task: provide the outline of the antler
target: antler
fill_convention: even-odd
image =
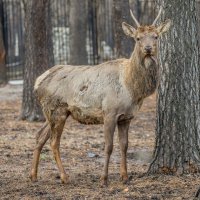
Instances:
[[[140,25],[140,24],[134,16],[132,10],[130,8],[130,13],[132,18],[135,22],[138,28]]]
[[[152,25],[155,25],[160,16],[162,11],[162,7],[161,7],[157,16],[154,21]]]

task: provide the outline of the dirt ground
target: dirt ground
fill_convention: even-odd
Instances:
[[[103,126],[99,125],[92,125],[88,126],[79,124],[71,119],[67,120],[62,137],[61,146],[61,154],[64,166],[70,177],[70,183],[66,185],[61,184],[55,162],[52,157],[52,153],[50,148],[49,143],[45,146],[41,157],[39,168],[38,182],[32,183],[28,179],[33,150],[35,143],[35,138],[36,132],[43,123],[34,123],[18,120],[20,109],[22,90],[22,86],[14,86],[8,85],[0,89],[0,199],[8,199],[6,200],[19,199],[27,200],[34,199],[56,200],[63,199],[81,200],[96,199],[145,200],[152,199],[156,200],[169,199],[169,200],[194,199],[194,195],[200,185],[200,175],[194,175],[175,176],[163,175],[142,176],[147,170],[150,162],[155,140],[154,130],[155,126],[155,95],[146,99],[141,110],[131,124],[129,135],[128,166],[128,170],[131,182],[127,185],[123,185],[119,179],[119,170],[120,154],[117,139],[117,134],[115,134],[114,151],[111,158],[110,167],[109,186],[106,188],[101,188],[99,184],[99,179],[102,171],[104,158],[104,151]]]

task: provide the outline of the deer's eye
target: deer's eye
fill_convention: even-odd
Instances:
[[[155,36],[156,41],[158,38],[158,36]]]
[[[141,40],[139,39],[141,38],[137,37],[137,41]]]

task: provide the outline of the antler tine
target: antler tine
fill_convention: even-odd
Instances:
[[[133,14],[132,10],[130,8],[130,13],[132,18],[135,22],[138,28],[140,25],[140,24],[137,20]]]
[[[161,7],[157,16],[154,21],[152,25],[155,25],[160,16],[162,11],[162,7]]]

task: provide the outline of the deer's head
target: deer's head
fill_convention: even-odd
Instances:
[[[145,58],[146,57],[156,57],[157,54],[158,40],[160,36],[160,35],[169,30],[169,29],[171,22],[170,20],[167,20],[163,23],[158,26],[156,26],[156,23],[162,11],[162,9],[161,8],[158,14],[152,25],[146,26],[141,26],[140,24],[134,16],[131,10],[131,15],[137,26],[137,28],[135,28],[128,24],[124,22],[122,23],[122,27],[124,31],[125,34],[129,36],[134,38],[136,42],[136,46],[139,51],[140,55],[141,55]]]

